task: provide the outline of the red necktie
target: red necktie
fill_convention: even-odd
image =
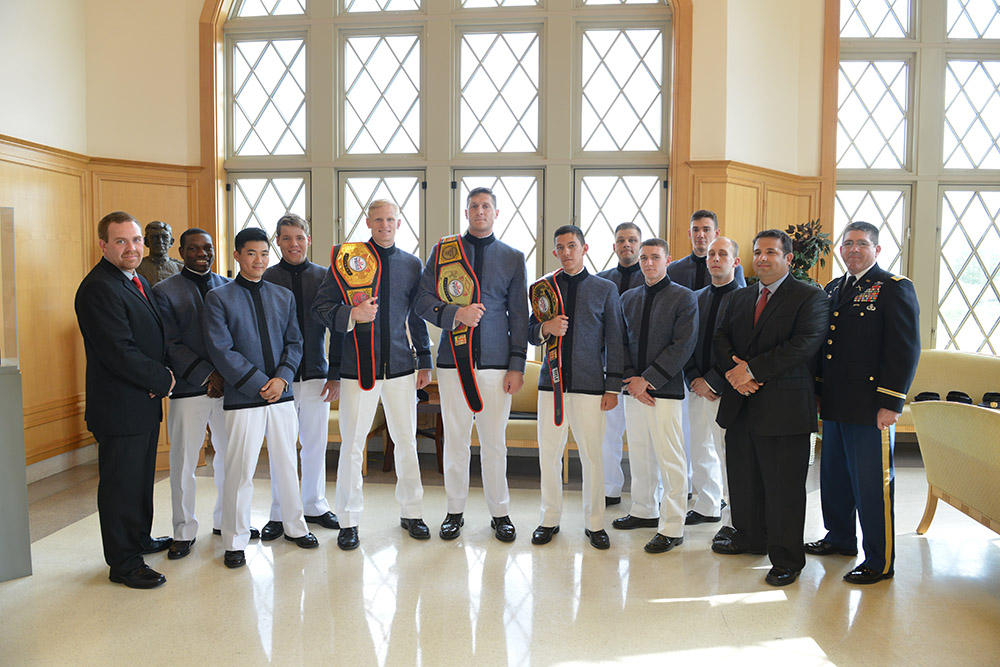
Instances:
[[[148,302],[148,298],[140,281],[138,276],[133,275],[132,280],[133,284],[137,287],[139,291],[142,295]]]
[[[754,326],[756,326],[760,316],[766,305],[768,299],[769,291],[767,287],[762,288],[760,296],[756,304],[754,315]]]

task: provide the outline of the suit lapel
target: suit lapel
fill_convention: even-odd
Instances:
[[[130,297],[136,299],[146,307],[154,317],[159,324],[160,320],[159,314],[149,298],[143,296],[133,282],[128,279],[122,271],[102,257],[101,261],[105,269],[121,283],[122,289],[128,293]],[[144,289],[146,289],[146,294],[150,295],[152,291],[148,283],[144,283]],[[140,281],[144,280],[140,277]]]
[[[788,288],[788,282],[795,279],[788,275],[775,292],[770,295],[763,311],[756,325],[753,327],[750,338],[751,343],[766,325],[772,314],[779,308],[782,301],[786,298],[790,291]],[[751,310],[751,325],[752,323],[752,316],[753,310]],[[753,306],[756,307],[756,299]]]

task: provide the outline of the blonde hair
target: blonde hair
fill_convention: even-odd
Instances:
[[[390,206],[395,208],[397,218],[401,213],[399,206],[393,201],[386,199],[376,199],[369,203],[367,210],[367,217],[371,217],[371,212],[379,208]]]

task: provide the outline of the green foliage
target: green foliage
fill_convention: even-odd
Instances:
[[[825,256],[830,254],[832,245],[829,234],[821,231],[820,220],[816,219],[803,224],[791,225],[785,230],[793,242],[793,259],[790,272],[795,278],[812,284],[817,284],[809,275],[809,271],[818,263],[820,267],[825,267]]]

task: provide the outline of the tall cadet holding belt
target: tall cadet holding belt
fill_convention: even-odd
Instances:
[[[468,231],[463,235],[442,238],[432,249],[423,272],[415,309],[422,318],[442,329],[437,361],[444,430],[444,458],[447,513],[439,534],[445,540],[460,536],[468,493],[472,427],[474,419],[479,436],[484,493],[497,539],[509,543],[517,536],[509,515],[509,492],[507,483],[505,430],[510,410],[511,396],[522,388],[528,337],[527,285],[523,253],[496,239],[492,231],[497,214],[495,195],[487,188],[474,188],[467,197]]]
[[[330,402],[339,396],[339,362],[343,336],[337,332],[332,332],[329,345],[329,363],[324,348],[326,328],[311,317],[310,312],[318,290],[327,273],[326,269],[308,260],[307,253],[311,241],[308,224],[299,215],[287,214],[279,219],[276,226],[276,241],[281,253],[281,261],[264,272],[264,280],[289,289],[294,297],[297,323],[303,338],[302,360],[295,372],[293,384],[294,403],[298,421],[298,439],[301,446],[301,498],[306,522],[316,524],[328,529],[339,529],[339,524],[326,498],[326,455],[328,439]],[[280,507],[272,486],[272,503],[269,520],[260,533],[264,541],[279,538],[283,532]]]
[[[611,545],[604,524],[605,507],[602,447],[606,411],[617,405],[623,377],[623,346],[621,307],[616,286],[612,282],[588,273],[584,265],[584,256],[588,249],[582,231],[574,225],[565,225],[555,230],[553,254],[561,261],[562,269],[533,286],[535,312],[530,319],[529,338],[534,345],[546,344],[546,353],[538,382],[538,441],[542,508],[540,524],[531,536],[533,544],[546,544],[558,530],[562,509],[562,458],[570,427],[576,441],[582,466],[585,534],[596,549],[607,549]],[[559,295],[559,315],[542,321],[554,301],[553,297],[538,298],[538,287],[544,280],[555,284],[551,292]],[[551,338],[558,339],[553,347]]]
[[[346,551],[359,546],[358,525],[363,507],[362,470],[364,446],[381,398],[389,432],[395,444],[396,497],[401,506],[401,525],[417,540],[431,537],[422,517],[422,489],[416,445],[416,391],[431,382],[431,356],[426,324],[411,310],[420,281],[422,267],[419,259],[395,246],[394,239],[402,220],[396,203],[378,199],[369,205],[366,223],[373,237],[367,243],[345,243],[334,248],[332,265],[311,308],[315,319],[331,329],[333,335],[346,335],[340,369],[341,391],[339,408],[342,445],[339,458],[336,503],[341,527],[337,545]],[[420,369],[414,378],[414,355]]]

